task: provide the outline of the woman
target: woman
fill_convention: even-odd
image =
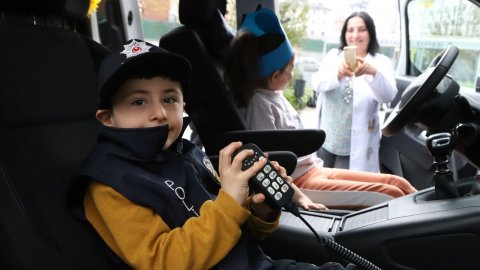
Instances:
[[[379,172],[379,144],[381,136],[378,111],[380,103],[387,103],[393,100],[397,92],[394,75],[393,65],[390,59],[379,52],[379,45],[373,20],[367,12],[354,12],[344,22],[340,37],[340,46],[328,52],[321,68],[314,76],[312,80],[314,88],[319,94],[317,102],[317,111],[319,127],[325,131],[327,135],[325,142],[318,152],[319,157],[324,160],[324,166],[374,172]],[[345,61],[343,49],[347,46],[356,46],[357,65],[354,70],[350,69]]]

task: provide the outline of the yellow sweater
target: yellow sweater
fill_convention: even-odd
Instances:
[[[229,253],[240,237],[241,233],[240,227],[245,221],[252,234],[260,240],[277,228],[280,212],[278,212],[273,223],[266,222],[251,214],[247,207],[239,205],[230,195],[221,190],[214,201],[207,201],[202,205],[199,216],[188,219],[182,227],[172,229],[151,209],[135,204],[108,186],[97,182],[92,182],[88,188],[84,200],[84,205],[87,219],[110,248],[122,259],[135,269],[153,269],[157,270],[166,269],[209,269],[216,265]]]

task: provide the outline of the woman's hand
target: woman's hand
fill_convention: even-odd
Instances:
[[[345,62],[342,62],[338,69],[337,76],[338,80],[340,81],[345,77],[350,77],[354,75],[353,71],[349,68],[348,64],[344,61]]]
[[[361,57],[357,57],[358,65],[356,69],[355,70],[355,75],[357,76],[366,75],[370,75],[375,76],[377,72],[376,68],[367,62],[362,58]]]
[[[250,178],[254,176],[266,163],[266,159],[262,158],[252,166],[246,170],[242,172],[242,163],[245,158],[254,154],[253,150],[249,149],[240,151],[232,160],[232,155],[234,151],[242,146],[242,142],[233,142],[221,150],[219,156],[219,169],[221,188],[236,200],[239,204],[243,204],[248,197],[249,191],[249,184]],[[262,200],[257,195],[256,201]]]

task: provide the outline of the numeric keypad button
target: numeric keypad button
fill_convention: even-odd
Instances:
[[[258,181],[262,181],[265,177],[265,174],[264,174],[260,172],[260,173],[257,174],[256,178]]]
[[[264,179],[266,180],[263,180],[262,185],[265,187],[269,186],[270,182],[268,179]]]
[[[277,177],[276,180],[281,186],[284,182],[282,178],[281,177]]]
[[[274,182],[272,182],[272,187],[276,189],[279,189],[279,187],[278,183]]]

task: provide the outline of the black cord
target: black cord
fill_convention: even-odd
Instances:
[[[316,237],[317,241],[328,249],[340,255],[347,260],[359,267],[366,270],[382,270],[371,262],[345,247],[327,238],[321,238],[313,228],[304,218],[300,213],[296,205],[292,201],[286,205],[285,209],[300,219],[313,233]]]

